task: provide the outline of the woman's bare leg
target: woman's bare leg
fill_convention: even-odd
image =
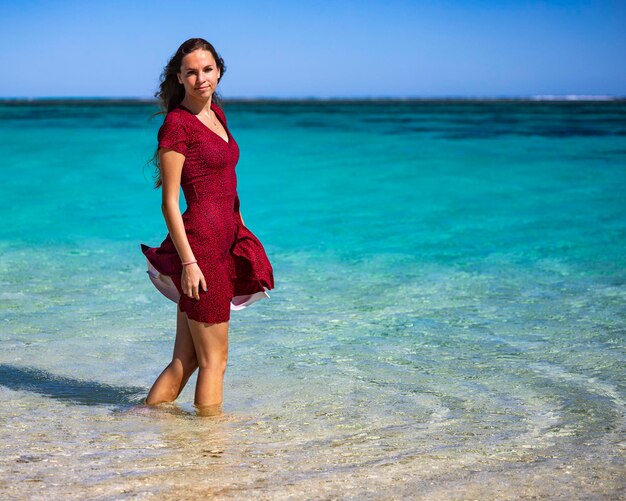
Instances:
[[[187,315],[177,307],[177,320],[176,337],[172,360],[156,380],[146,398],[145,403],[149,405],[173,401],[180,395],[189,378],[198,366],[195,350],[188,323]]]
[[[201,412],[210,415],[220,413],[223,396],[223,383],[228,355],[228,333],[229,321],[211,324],[188,319],[189,326],[195,349],[199,370],[197,379],[194,403]]]

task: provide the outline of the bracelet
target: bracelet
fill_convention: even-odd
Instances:
[[[195,263],[197,263],[197,260],[193,260],[193,261],[186,262],[182,262],[182,264],[183,266]]]

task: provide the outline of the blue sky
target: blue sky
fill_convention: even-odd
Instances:
[[[201,36],[214,44],[228,67],[218,89],[224,98],[387,97],[457,97],[551,95],[626,95],[626,1],[512,1],[506,0],[440,1],[279,1],[124,1],[0,0],[0,59],[3,63],[0,97],[153,97],[163,65],[185,39]]]

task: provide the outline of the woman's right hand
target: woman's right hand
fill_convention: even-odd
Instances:
[[[199,300],[199,285],[202,287],[203,291],[207,292],[207,285],[203,274],[197,263],[186,265],[184,264],[181,279],[181,287],[184,293],[189,297]]]

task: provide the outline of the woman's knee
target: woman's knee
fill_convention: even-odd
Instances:
[[[198,363],[197,359],[194,355],[193,357],[181,358],[183,357],[175,357],[170,364],[178,372],[180,372],[182,377],[188,376],[194,372],[198,367]]]
[[[220,353],[218,354],[214,354],[206,360],[199,363],[199,368],[203,370],[209,370],[213,372],[219,372],[224,373],[226,370],[228,355],[227,353]]]

